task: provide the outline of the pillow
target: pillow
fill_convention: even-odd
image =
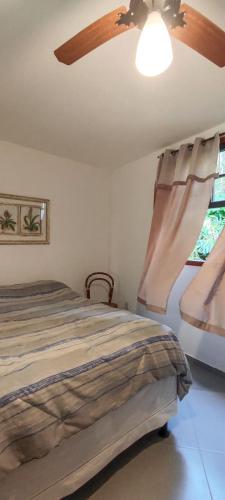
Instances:
[[[68,286],[61,282],[48,280],[42,280],[44,281],[39,281],[27,283],[18,284],[0,287],[0,299],[8,299],[17,298],[34,297],[37,295],[43,295],[47,294],[64,289],[70,289]],[[79,296],[79,294],[76,295]]]

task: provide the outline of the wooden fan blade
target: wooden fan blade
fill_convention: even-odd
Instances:
[[[179,10],[186,13],[185,17],[186,25],[183,29],[181,26],[171,30],[171,34],[177,39],[184,43],[220,67],[225,67],[225,32],[207,18],[197,11],[186,4],[183,4]]]
[[[122,6],[107,14],[80,32],[54,51],[54,53],[58,60],[63,63],[69,65],[73,63],[109,40],[126,31],[134,27],[134,23],[128,26],[116,24],[120,17],[120,13],[126,13],[128,8]]]

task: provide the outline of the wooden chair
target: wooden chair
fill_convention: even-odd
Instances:
[[[91,296],[90,289],[92,284],[97,281],[102,281],[104,282],[108,285],[109,289],[108,296],[108,300],[107,302],[103,302],[103,304],[108,305],[111,307],[116,308],[118,307],[118,305],[112,302],[114,287],[114,281],[113,277],[109,274],[104,272],[94,272],[89,275],[86,279],[85,283],[86,295],[89,300]]]

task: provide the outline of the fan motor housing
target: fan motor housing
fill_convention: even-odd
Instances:
[[[168,27],[172,29],[178,27],[176,26],[184,27],[186,23],[184,19],[185,12],[180,12],[181,0],[166,0],[163,2],[158,2],[154,0],[151,0],[150,4],[142,0],[130,0],[129,10],[125,13],[121,13],[120,18],[117,22],[118,26],[122,24],[129,26],[132,24],[136,25],[138,28],[142,29],[147,19],[149,13],[155,10],[159,10],[164,20]]]

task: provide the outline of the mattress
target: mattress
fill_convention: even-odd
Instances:
[[[66,440],[42,459],[34,460],[13,471],[0,482],[0,500],[58,500],[74,492],[123,451],[147,433],[164,425],[177,411],[177,377],[168,378],[148,385],[118,409],[112,411],[88,428]]]
[[[82,432],[113,410],[118,409],[149,384],[175,376],[177,380],[177,394],[181,399],[187,393],[191,382],[188,364],[177,339],[170,329],[146,318],[100,304],[95,304],[81,297],[63,283],[46,281],[0,288],[0,477],[36,458],[42,458],[66,439]]]

